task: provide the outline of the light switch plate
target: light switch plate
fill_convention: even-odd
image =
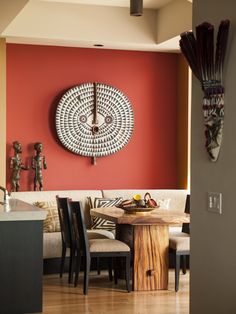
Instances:
[[[216,192],[208,192],[208,211],[220,214],[222,214],[222,193]]]

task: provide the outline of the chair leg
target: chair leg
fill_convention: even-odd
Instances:
[[[126,288],[129,293],[130,291],[130,255],[126,256]]]
[[[91,260],[89,256],[85,256],[84,274],[84,280],[83,293],[86,295],[88,293],[89,277],[90,268]]]
[[[109,279],[111,282],[113,280],[112,269],[112,258],[108,258],[108,265]]]
[[[69,267],[69,271],[68,282],[70,285],[73,281],[74,266],[75,254],[75,250],[74,248],[70,248],[70,254]]]
[[[177,255],[176,253],[175,264],[175,291],[177,292],[179,289],[179,281],[180,265],[180,255]]]
[[[117,258],[115,257],[113,258],[114,272],[114,283],[117,284],[118,284],[118,269]]]
[[[61,278],[64,272],[65,257],[66,255],[66,246],[64,245],[62,245],[62,253],[61,257],[60,272],[60,276]]]
[[[186,274],[187,265],[186,267],[187,263],[186,265],[187,261],[187,256],[186,255],[182,255],[182,270],[183,274]]]
[[[97,257],[97,274],[100,275],[100,259],[101,258]]]
[[[81,260],[81,255],[78,251],[77,254],[76,259],[75,272],[74,287],[76,287],[78,282],[78,278],[80,270]]]

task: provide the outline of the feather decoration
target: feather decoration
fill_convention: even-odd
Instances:
[[[224,112],[224,98],[223,75],[223,68],[227,46],[230,21],[228,20],[223,20],[220,24],[217,36],[216,49],[214,53],[214,26],[207,22],[202,23],[196,27],[196,39],[193,32],[185,32],[180,35],[180,47],[183,54],[187,60],[192,71],[200,82],[204,93],[203,104],[203,110],[205,129],[206,149],[211,160],[216,161],[218,157],[222,140],[222,136]]]
[[[196,27],[196,31],[197,53],[197,58],[198,66],[200,70],[201,74],[201,83],[208,81],[213,79],[212,74],[213,74],[214,62],[214,26],[206,22],[205,22]]]
[[[230,22],[229,20],[225,20],[220,23],[218,34],[217,37],[216,49],[215,58],[215,72],[216,80],[217,80],[222,82],[223,66],[226,52],[228,37]]]
[[[193,32],[183,32],[185,33],[181,33],[180,38],[181,36],[180,42],[180,46],[183,53],[187,60],[192,71],[196,77],[200,80],[202,80],[201,79],[197,63],[197,57],[196,44],[196,40],[194,36]]]

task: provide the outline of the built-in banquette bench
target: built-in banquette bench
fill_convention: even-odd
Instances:
[[[93,205],[95,199],[105,198],[108,199],[113,199],[121,197],[123,199],[128,199],[132,198],[134,194],[139,194],[143,197],[147,191],[150,193],[153,199],[157,201],[160,207],[167,210],[171,209],[177,212],[184,212],[187,190],[164,190],[158,189],[140,190],[131,189],[127,190],[85,190],[41,191],[13,192],[11,196],[12,198],[16,198],[31,204],[38,205],[46,210],[49,209],[48,214],[49,218],[55,219],[54,228],[47,230],[47,223],[45,220],[45,226],[43,242],[43,251],[44,265],[49,263],[58,258],[58,271],[59,269],[59,259],[61,256],[61,234],[58,228],[59,220],[57,215],[56,200],[56,195],[63,197],[68,197],[75,201],[81,201],[82,203],[85,215],[85,221],[88,229],[91,229],[91,221],[90,212],[91,200]],[[179,227],[172,227],[175,229]]]

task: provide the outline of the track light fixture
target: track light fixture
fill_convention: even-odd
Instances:
[[[143,0],[130,0],[130,15],[133,16],[142,16],[143,12]]]

